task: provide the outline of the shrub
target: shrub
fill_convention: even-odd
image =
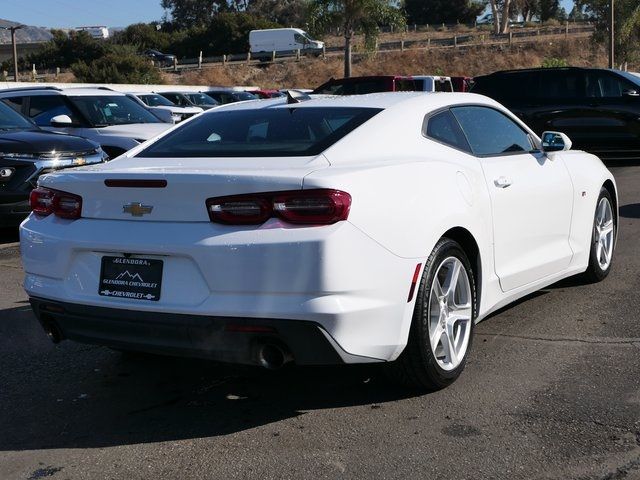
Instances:
[[[82,61],[76,63],[72,65],[72,70],[78,81],[89,83],[121,83],[144,84],[157,84],[162,83],[162,78],[158,69],[153,66],[149,60],[136,54],[132,48],[120,47],[112,47],[112,51],[104,56],[89,63]]]
[[[542,62],[541,67],[544,68],[551,68],[568,67],[569,65],[567,61],[565,59],[552,57],[546,57]]]

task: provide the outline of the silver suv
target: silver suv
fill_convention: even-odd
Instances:
[[[37,125],[48,130],[67,133],[92,140],[100,145],[110,158],[115,158],[130,149],[172,127],[172,125],[163,122],[137,102],[123,93],[101,88],[28,87],[0,90],[0,101],[33,120]]]

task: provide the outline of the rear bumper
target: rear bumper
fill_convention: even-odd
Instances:
[[[347,363],[358,363],[396,359],[406,345],[413,309],[413,302],[407,302],[407,296],[418,260],[397,257],[347,222],[320,228],[291,228],[272,221],[256,228],[234,228],[207,223],[168,223],[80,219],[75,221],[32,216],[20,226],[21,250],[25,274],[24,287],[30,297],[68,304],[87,306],[89,312],[107,309],[146,319],[163,318],[190,319],[198,318],[267,319],[318,325]],[[100,296],[101,257],[126,254],[139,258],[163,260],[161,293],[159,301]],[[134,331],[139,325],[133,321],[130,326]],[[200,331],[200,338],[209,337]]]
[[[32,297],[30,301],[37,318],[48,332],[53,327],[62,339],[70,339],[78,342],[160,354],[201,358],[231,363],[259,365],[258,349],[262,344],[278,345],[284,350],[291,353],[294,362],[301,365],[324,365],[344,363],[339,350],[320,326],[313,322],[275,319],[239,318],[135,311],[73,304]]]

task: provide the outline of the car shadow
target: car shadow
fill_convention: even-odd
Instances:
[[[0,230],[0,245],[5,244],[17,242],[19,241],[19,234],[18,228],[14,227],[12,228],[2,227]]]
[[[636,203],[632,204],[628,204],[620,207],[619,212],[620,216],[626,218],[633,218],[635,219],[640,218],[640,203]]]
[[[45,336],[27,305],[0,311],[0,386],[0,451],[14,451],[61,448],[90,448],[220,436],[278,422],[285,419],[300,418],[298,429],[313,429],[304,420],[305,411],[356,406],[378,408],[379,404],[413,396],[417,393],[403,389],[385,380],[379,366],[287,367],[277,371],[218,364],[200,360],[120,353],[101,347],[64,342],[54,346]]]

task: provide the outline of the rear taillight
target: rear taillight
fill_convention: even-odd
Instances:
[[[82,203],[82,198],[78,195],[42,187],[39,187],[31,191],[30,198],[30,205],[33,212],[38,215],[45,216],[52,214],[61,218],[70,219],[77,219],[81,217]]]
[[[277,217],[288,223],[314,225],[329,225],[348,218],[351,202],[351,197],[348,193],[336,190],[325,189],[290,191],[229,196],[208,199],[206,203],[211,222],[230,224],[261,224],[273,217]]]

